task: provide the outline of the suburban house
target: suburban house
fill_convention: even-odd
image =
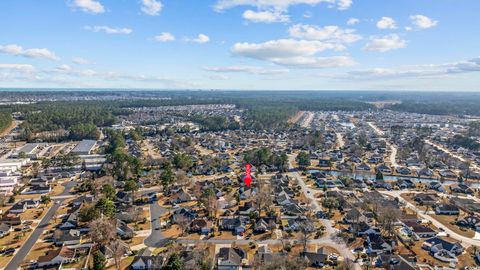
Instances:
[[[365,248],[366,246],[367,254],[375,254],[390,253],[393,249],[392,245],[391,245],[385,241],[381,235],[375,234],[369,234],[364,243]]]
[[[442,239],[437,237],[436,237],[425,240],[422,246],[424,249],[429,251],[431,255],[440,260],[446,262],[456,262],[457,260],[456,256],[460,255],[464,250],[464,249],[460,243],[453,243]]]
[[[15,204],[8,210],[8,213],[16,214],[20,214],[25,212],[27,209],[27,205],[22,202],[19,202]]]
[[[309,266],[314,267],[323,267],[327,261],[328,257],[329,254],[325,248],[320,248],[315,252],[307,252],[303,253],[304,256],[307,261]]]
[[[0,238],[4,237],[9,234],[12,230],[12,227],[9,225],[5,223],[0,223]]]
[[[241,270],[243,265],[247,264],[247,253],[241,249],[237,248],[232,248],[222,247],[222,249],[221,247],[217,256],[217,269],[220,270]]]
[[[54,241],[57,246],[69,246],[76,245],[80,244],[81,240],[81,234],[79,230],[72,229],[67,231],[68,230],[63,230],[57,229],[54,233]]]
[[[459,208],[456,206],[452,204],[440,204],[435,207],[435,213],[438,215],[459,215]]]
[[[162,269],[163,264],[165,260],[165,258],[161,256],[136,256],[133,261],[130,267],[133,270],[151,270]]]
[[[413,198],[415,202],[416,202],[420,205],[433,205],[437,203],[438,199],[437,195],[433,193],[432,194],[426,193],[416,193]]]
[[[244,233],[246,229],[245,230],[245,226],[248,222],[248,218],[246,217],[228,217],[226,218],[221,218],[219,221],[219,228],[222,230],[231,231],[235,234],[239,235]]]
[[[40,267],[49,267],[57,265],[69,263],[74,261],[75,259],[75,250],[69,248],[65,246],[63,246],[57,249],[47,251],[46,255],[42,256],[39,257],[37,261],[37,266]]]
[[[466,217],[458,221],[457,220],[457,225],[463,227],[470,228],[476,231],[476,232],[480,232],[480,217],[479,217],[475,215],[470,215]]]
[[[212,231],[213,227],[212,222],[208,220],[199,218],[194,220],[190,223],[189,231],[193,233],[208,234]]]

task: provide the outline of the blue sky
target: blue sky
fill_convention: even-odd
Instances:
[[[478,20],[480,1],[462,0],[185,0],[1,0],[0,8],[0,87],[95,87],[171,89],[176,88],[199,89],[360,90],[439,90],[480,91],[480,31]]]

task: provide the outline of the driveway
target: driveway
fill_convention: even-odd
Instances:
[[[151,232],[149,236],[144,240],[144,244],[149,247],[160,247],[166,244],[170,239],[164,237],[161,230],[161,216],[167,212],[167,210],[159,205],[157,200],[156,200],[150,204],[151,227]],[[158,230],[155,229],[158,228]]]
[[[63,203],[66,198],[54,200],[55,202],[49,209],[38,225],[30,235],[28,239],[22,245],[20,249],[16,253],[4,269],[7,270],[14,270],[19,269],[26,256],[42,234],[44,230],[52,219],[57,211]],[[61,185],[65,187],[64,191],[59,196],[65,196],[69,195],[70,191],[77,183],[73,181],[69,181]]]

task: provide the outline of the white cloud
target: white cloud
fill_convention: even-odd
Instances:
[[[356,42],[362,38],[361,36],[356,34],[354,29],[343,29],[337,26],[330,26],[320,27],[312,25],[297,24],[290,27],[288,31],[290,36],[298,39],[315,40],[336,43],[340,44]]]
[[[480,72],[480,57],[478,57],[463,61],[440,64],[432,64],[411,66],[407,66],[392,68],[377,68],[353,71],[335,77],[343,79],[368,80],[375,79],[386,79],[409,78],[420,78],[433,77],[458,74],[476,72]]]
[[[206,35],[201,33],[196,37],[198,38],[191,39],[187,39],[187,41],[189,41],[197,43],[206,43],[210,41],[210,38]]]
[[[396,23],[394,19],[390,17],[382,17],[376,24],[377,28],[382,29],[395,29],[397,28]]]
[[[227,80],[230,78],[224,74],[213,74],[207,77],[210,79],[213,80]]]
[[[257,11],[247,10],[243,13],[242,17],[247,20],[252,22],[259,23],[267,23],[284,22],[288,22],[290,18],[289,17],[289,16],[280,11]]]
[[[97,87],[101,84],[108,87],[125,87],[125,84],[132,83],[131,87],[138,87],[138,82],[142,82],[154,87],[181,88],[194,88],[200,85],[198,82],[186,79],[178,80],[174,78],[153,75],[133,74],[126,74],[114,72],[105,72],[88,69],[76,69],[67,65],[61,65],[55,68],[39,70],[36,70],[33,66],[25,64],[0,64],[0,82],[8,83],[15,82],[26,83],[24,82],[44,83],[48,85],[59,85],[67,87],[77,87],[81,86],[90,87]]]
[[[271,62],[279,65],[308,68],[319,68],[332,67],[349,66],[355,64],[353,60],[345,56],[321,57],[316,56],[317,53],[327,50],[341,50],[345,47],[337,44],[336,44],[313,40],[280,39],[282,40],[272,40],[262,43],[236,43],[232,48],[232,53],[235,55]]]
[[[349,18],[347,22],[347,25],[354,25],[359,23],[359,19],[355,18]]]
[[[0,70],[14,71],[19,72],[26,73],[30,73],[34,71],[35,71],[35,67],[29,64],[0,64]]]
[[[221,11],[239,6],[252,6],[263,10],[268,9],[272,9],[284,11],[288,9],[290,6],[304,4],[311,5],[313,6],[321,3],[336,4],[340,10],[348,9],[352,4],[352,0],[218,0],[214,6],[214,10]]]
[[[171,33],[167,32],[162,32],[161,34],[154,37],[155,40],[161,42],[165,42],[174,41],[175,39],[175,38]]]
[[[72,0],[74,1],[70,3],[73,8],[78,8],[84,12],[95,14],[104,13],[105,9],[103,5],[98,1],[92,0]]]
[[[250,66],[223,66],[221,67],[205,67],[204,69],[208,71],[222,73],[246,73],[258,75],[270,75],[287,73],[289,69],[270,69],[262,67]]]
[[[438,21],[432,19],[426,16],[422,15],[412,15],[414,16],[410,16],[410,20],[411,20],[413,25],[418,29],[426,29],[434,27],[438,24]]]
[[[163,6],[161,2],[157,0],[142,0],[142,5],[141,10],[146,14],[151,16],[155,16],[159,15],[161,11]]]
[[[385,52],[391,50],[403,48],[407,47],[406,46],[406,41],[402,39],[396,34],[392,34],[381,37],[371,37],[369,42],[365,45],[364,50],[369,51]]]
[[[79,65],[88,65],[92,63],[87,59],[79,57],[76,57],[72,59],[72,62]]]
[[[123,28],[104,26],[85,26],[84,29],[89,31],[96,32],[103,32],[109,34],[129,34],[133,32],[133,30],[129,28]]]
[[[25,49],[21,46],[14,44],[11,44],[7,45],[0,45],[0,52],[16,56],[21,56],[31,58],[43,58],[51,60],[58,60],[59,58],[52,52],[45,48],[37,48]]]
[[[68,72],[72,70],[71,66],[67,65],[68,64],[64,64],[62,65],[61,65],[57,67],[56,68],[57,71],[64,72]]]
[[[345,10],[350,8],[353,3],[353,1],[351,0],[338,0],[338,9],[341,10]]]

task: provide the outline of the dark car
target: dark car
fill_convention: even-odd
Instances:
[[[14,253],[16,249],[14,248],[8,248],[2,253],[6,256],[14,255],[12,254]]]

